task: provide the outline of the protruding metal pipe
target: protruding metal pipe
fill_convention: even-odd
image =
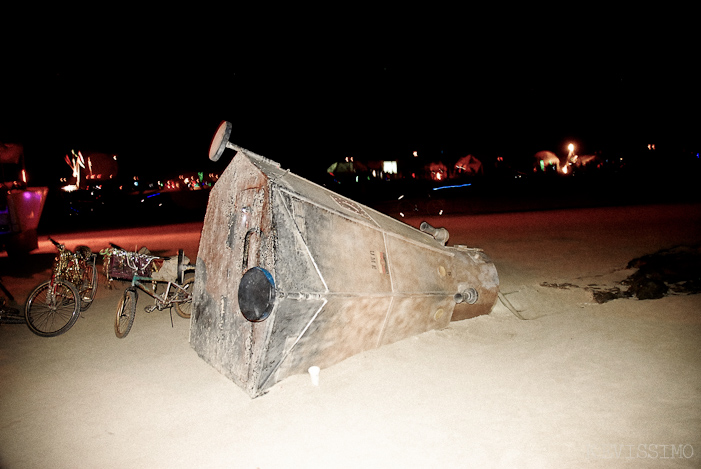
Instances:
[[[420,225],[420,230],[430,235],[435,239],[445,245],[449,237],[449,233],[447,229],[443,228],[435,228],[427,222],[423,221]]]
[[[454,301],[457,303],[461,303],[474,304],[478,301],[479,295],[476,289],[470,287],[461,292],[454,294]]]

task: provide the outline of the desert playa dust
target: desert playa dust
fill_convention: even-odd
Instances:
[[[34,336],[25,325],[0,325],[0,467],[4,469],[43,468],[424,468],[658,468],[701,467],[701,295],[676,290],[674,281],[660,298],[643,300],[632,294],[596,302],[594,292],[629,290],[625,281],[642,266],[630,262],[664,250],[696,252],[701,241],[701,205],[679,204],[600,208],[445,217],[426,220],[451,231],[448,243],[483,248],[498,267],[502,297],[490,314],[452,323],[447,327],[360,354],[319,372],[319,386],[313,386],[307,374],[282,380],[263,396],[253,399],[199,358],[188,343],[189,321],[167,311],[143,313],[148,297],[140,296],[134,328],[124,340],[115,338],[113,326],[115,310],[125,283],[106,290],[103,275],[95,303],[66,334],[51,339]],[[21,303],[34,286],[49,276],[47,268],[8,270],[8,259],[0,259],[2,281]],[[197,227],[188,227],[177,237],[149,238],[152,251],[184,249],[194,261],[198,239]],[[64,242],[70,247],[91,239],[99,251],[105,239],[77,232]],[[32,256],[50,266],[50,252]],[[175,225],[160,232],[179,232]],[[409,219],[417,227],[422,219]]]

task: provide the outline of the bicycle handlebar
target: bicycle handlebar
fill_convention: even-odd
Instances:
[[[54,240],[53,238],[49,237],[49,241],[51,241],[57,249],[60,249],[64,247],[64,245]]]

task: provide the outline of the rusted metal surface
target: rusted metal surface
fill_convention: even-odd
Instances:
[[[424,232],[341,196],[280,168],[276,163],[236,146],[237,153],[211,192],[199,248],[190,336],[191,345],[203,359],[254,397],[289,375],[304,373],[311,366],[328,367],[357,353],[448,325],[457,304],[473,316],[490,313],[498,294],[498,277],[494,265],[481,250],[458,246],[444,246],[448,232],[423,225]]]

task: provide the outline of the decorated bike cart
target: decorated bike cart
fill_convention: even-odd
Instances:
[[[192,293],[194,281],[193,275],[186,278],[186,273],[194,272],[195,266],[190,264],[188,258],[184,255],[183,250],[179,250],[178,255],[173,257],[165,257],[153,256],[147,249],[143,248],[137,252],[131,252],[113,244],[109,248],[103,251],[105,272],[109,283],[115,279],[131,281],[131,285],[126,288],[117,308],[115,320],[115,333],[118,338],[125,338],[130,331],[134,321],[139,290],[153,298],[155,303],[144,308],[145,312],[149,313],[156,310],[171,309],[171,326],[172,324],[172,308],[174,307],[178,315],[187,319],[191,317]]]

